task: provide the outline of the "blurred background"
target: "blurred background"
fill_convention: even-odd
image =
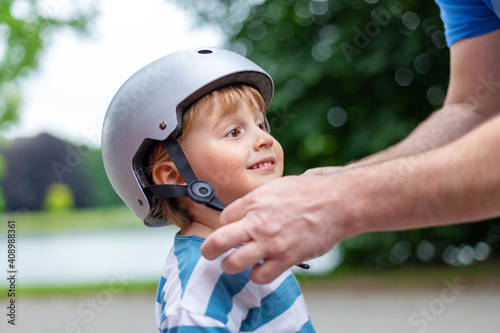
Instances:
[[[153,311],[156,284],[176,230],[171,228],[148,229],[128,210],[114,192],[105,175],[100,154],[100,133],[105,111],[117,89],[134,71],[169,52],[196,45],[224,46],[250,58],[271,74],[275,83],[275,94],[268,116],[272,131],[285,150],[285,174],[299,174],[312,167],[341,165],[383,149],[403,139],[418,123],[443,104],[449,75],[449,54],[437,5],[433,1],[363,0],[294,1],[284,0],[146,0],[141,2],[102,0],[10,0],[0,2],[0,209],[2,213],[0,266],[7,277],[7,245],[8,221],[16,221],[16,277],[17,325],[10,325],[2,312],[1,328],[21,332],[126,332],[155,330]],[[317,332],[499,332],[500,321],[494,312],[500,304],[500,219],[482,222],[449,227],[361,235],[345,241],[312,263],[313,268],[307,275],[297,271]],[[0,303],[8,305],[9,280],[0,279]]]

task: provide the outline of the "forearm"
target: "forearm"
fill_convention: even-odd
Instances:
[[[353,186],[353,179],[357,187],[351,191],[344,191],[344,194],[350,194],[353,198],[345,198],[346,211],[351,213],[349,220],[352,230],[348,231],[349,235],[373,231],[399,230],[474,221],[500,216],[500,154],[497,146],[500,141],[500,116],[498,116],[446,146],[418,154],[392,160],[358,170],[352,170],[339,177],[349,177],[348,186]],[[342,180],[338,185],[342,186]]]

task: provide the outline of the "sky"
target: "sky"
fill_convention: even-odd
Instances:
[[[19,137],[33,136],[45,132],[76,143],[97,147],[100,143],[100,133],[107,108],[117,90],[133,73],[149,63],[173,51],[194,46],[222,46],[224,37],[217,29],[205,26],[196,27],[193,16],[175,6],[171,1],[163,0],[123,1],[115,0],[93,1],[98,4],[100,14],[90,26],[90,36],[82,36],[68,29],[56,32],[52,37],[42,56],[38,70],[26,79],[21,86],[25,101],[20,111],[20,121],[3,134],[8,139]],[[59,0],[61,5],[67,4],[67,0]]]

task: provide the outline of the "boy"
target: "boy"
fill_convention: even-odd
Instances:
[[[180,227],[167,261],[158,287],[156,314],[157,323],[161,332],[235,332],[248,331],[271,332],[314,332],[297,282],[289,270],[268,285],[256,285],[248,279],[249,270],[236,275],[227,275],[221,270],[220,263],[223,257],[211,262],[201,256],[200,247],[204,239],[219,226],[219,213],[225,206],[257,187],[283,175],[283,152],[281,146],[268,132],[265,114],[273,93],[272,80],[262,69],[247,59],[230,51],[213,48],[178,51],[160,59],[137,72],[118,91],[108,109],[103,128],[102,150],[106,171],[114,188],[127,204],[146,225],[153,226],[173,223]]]

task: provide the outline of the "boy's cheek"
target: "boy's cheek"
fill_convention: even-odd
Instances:
[[[228,187],[232,182],[234,183],[237,178],[242,172],[242,170],[236,162],[232,161],[227,161],[227,162],[214,165],[206,165],[195,172],[199,178],[207,181],[212,184],[217,191],[217,188],[223,189]]]

